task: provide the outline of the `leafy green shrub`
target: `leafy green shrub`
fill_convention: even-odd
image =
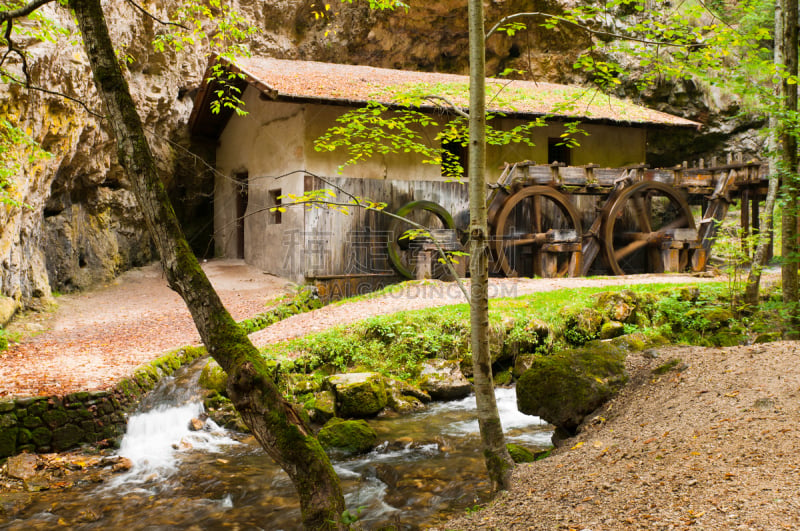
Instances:
[[[7,331],[4,329],[0,328],[0,352],[5,351],[8,347],[9,345],[9,341]]]

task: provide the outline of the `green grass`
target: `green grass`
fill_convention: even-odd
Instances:
[[[294,358],[294,363],[281,363],[287,370],[337,372],[349,370],[370,370],[412,381],[418,377],[422,363],[429,358],[460,359],[469,353],[469,306],[465,303],[372,317],[300,338],[271,345],[262,350],[265,356],[272,359]],[[546,322],[557,335],[564,326],[564,316],[569,310],[591,306],[597,294],[602,292],[628,290],[641,294],[653,294],[659,323],[642,328],[626,324],[626,332],[640,332],[653,336],[664,334],[672,340],[689,343],[707,340],[712,342],[710,323],[703,320],[705,314],[697,309],[724,301],[726,286],[723,282],[676,284],[664,283],[564,289],[490,301],[490,327],[505,337],[525,344],[538,353],[565,346],[562,338],[551,341],[546,345],[532,336],[529,324],[533,320]],[[685,296],[695,288],[699,291],[699,297]],[[358,297],[347,301],[365,299]]]

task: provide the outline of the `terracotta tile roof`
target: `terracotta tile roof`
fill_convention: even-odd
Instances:
[[[334,102],[361,104],[370,100],[388,104],[403,104],[402,94],[411,91],[420,94],[444,94],[455,104],[466,108],[468,104],[468,76],[396,70],[363,66],[264,58],[240,59],[237,67],[248,76],[248,81],[280,98],[315,99]],[[699,123],[637,105],[630,102],[602,94],[593,89],[540,82],[497,79],[487,79],[488,111],[522,115],[549,115],[594,121],[609,121],[636,124],[654,124],[698,127]]]

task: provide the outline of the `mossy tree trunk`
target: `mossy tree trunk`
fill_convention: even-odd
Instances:
[[[269,375],[262,357],[224,307],[187,243],[157,171],[156,163],[144,133],[141,121],[117,60],[99,0],[70,0],[69,5],[75,12],[98,92],[103,102],[117,142],[119,160],[129,176],[134,193],[161,258],[161,263],[170,287],[182,297],[190,311],[200,335],[210,354],[229,375],[227,386],[233,403],[266,451],[290,476],[299,494],[304,527],[311,529],[336,529],[345,527],[337,523],[345,506],[338,478],[315,437],[290,404],[284,400]]]
[[[471,284],[470,307],[471,343],[477,411],[484,455],[489,476],[495,489],[507,489],[510,485],[510,477],[514,464],[507,450],[495,398],[488,341],[489,322],[488,305],[488,233],[485,172],[486,160],[485,57],[484,17],[482,0],[469,0],[470,94],[469,125],[469,158],[468,165],[470,216],[470,266]]]
[[[780,151],[782,136],[779,131],[783,122],[778,117],[778,113],[771,113],[769,119],[769,127],[770,131],[769,144],[770,157],[769,162],[769,183],[764,212],[764,219],[761,230],[761,237],[758,243],[748,277],[745,292],[745,303],[754,307],[758,305],[758,300],[762,268],[766,265],[769,250],[772,241],[774,209],[778,193],[780,177],[780,165],[777,158]],[[783,9],[782,2],[777,2],[775,7],[774,22],[776,41],[773,53],[775,65],[784,65],[785,48],[779,36],[783,34]],[[788,84],[782,82],[775,85],[774,91],[780,100]]]
[[[800,259],[798,245],[798,213],[800,193],[798,191],[798,146],[796,134],[793,130],[797,125],[793,123],[798,107],[798,98],[797,85],[784,78],[782,83],[781,98],[782,107],[781,114],[786,121],[781,128],[780,162],[783,178],[784,199],[782,223],[782,281],[783,301],[790,309],[790,325],[793,330],[793,335],[797,335],[800,324],[798,266]],[[783,15],[781,32],[775,36],[776,44],[783,51],[783,65],[790,76],[798,76],[798,0],[781,0],[780,8]]]

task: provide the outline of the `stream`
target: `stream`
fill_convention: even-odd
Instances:
[[[0,528],[15,530],[62,528],[148,530],[185,529],[261,529],[271,531],[300,529],[300,512],[294,489],[286,474],[274,464],[253,438],[230,433],[208,421],[202,431],[190,431],[188,426],[203,410],[197,379],[204,360],[163,380],[132,415],[118,453],[132,461],[132,469],[101,484],[91,484],[61,492],[43,493],[30,508]],[[360,507],[360,524],[365,530],[390,526],[408,531],[441,524],[452,515],[489,499],[490,489],[481,455],[474,395],[462,400],[434,403],[418,413],[368,420],[383,442],[373,451],[362,456],[333,458],[334,466],[342,481],[347,505],[354,514]],[[495,391],[507,440],[535,450],[549,448],[552,429],[540,419],[517,412],[514,389],[499,388]]]

